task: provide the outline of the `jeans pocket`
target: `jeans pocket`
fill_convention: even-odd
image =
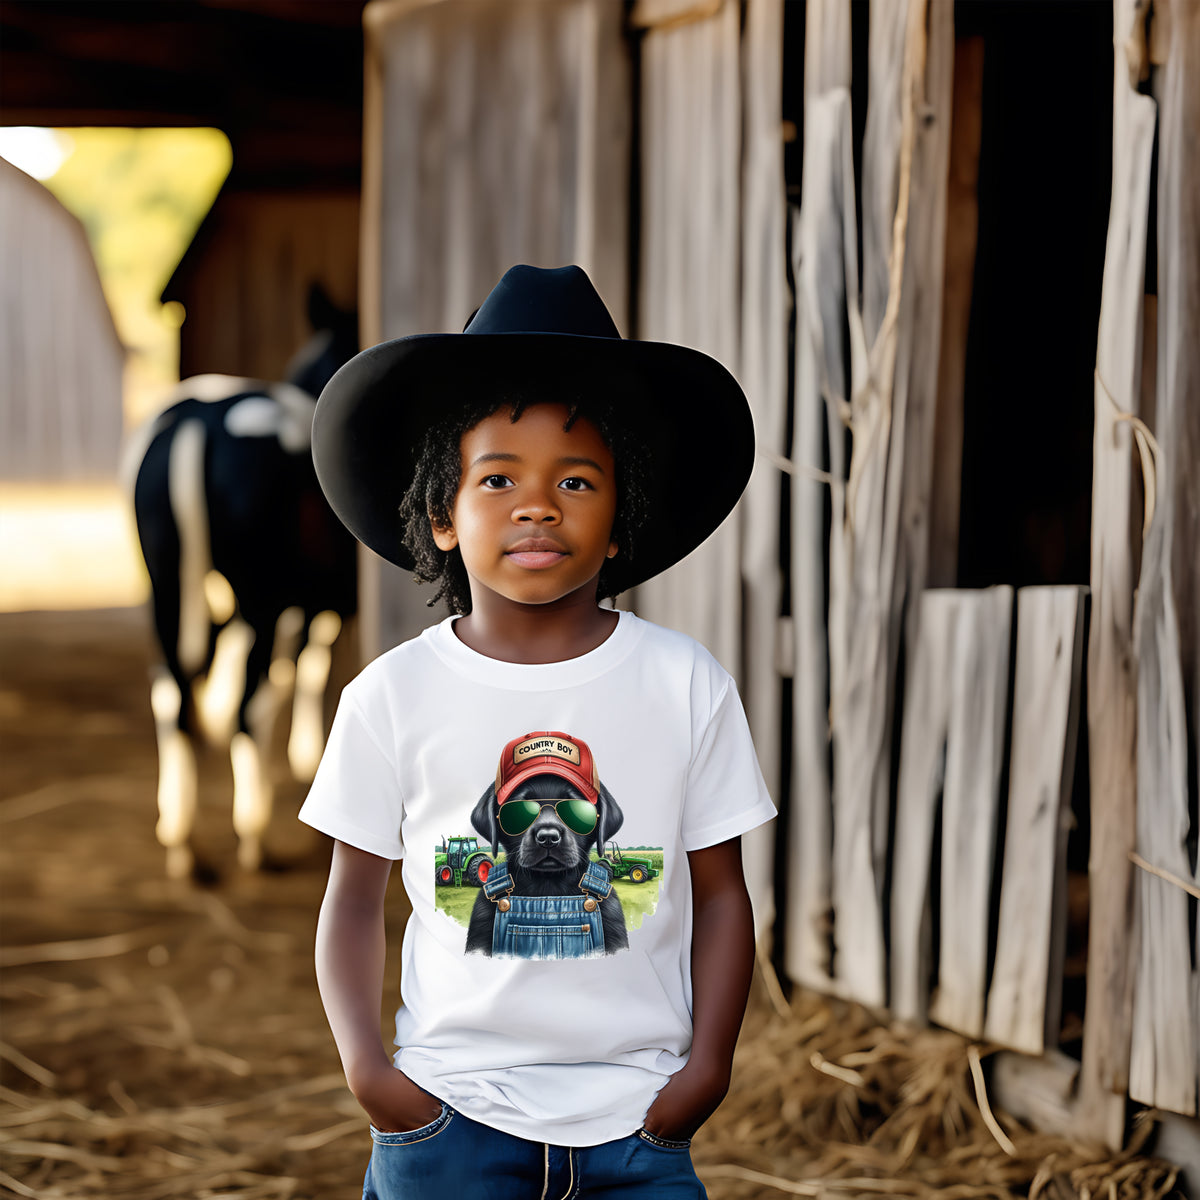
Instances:
[[[427,1140],[439,1134],[449,1123],[454,1113],[443,1101],[441,1112],[433,1121],[413,1131],[388,1132],[379,1130],[372,1125],[369,1130],[373,1143],[380,1146],[401,1146]]]
[[[691,1139],[681,1140],[667,1139],[651,1133],[644,1128],[638,1130],[637,1135],[641,1140],[659,1149],[677,1151],[690,1149]]]

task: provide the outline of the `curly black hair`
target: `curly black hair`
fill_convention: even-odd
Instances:
[[[514,424],[528,407],[545,401],[539,396],[498,396],[493,394],[463,405],[429,428],[414,454],[416,471],[398,509],[403,527],[402,541],[414,559],[414,575],[420,583],[440,583],[437,591],[427,603],[431,607],[444,597],[453,613],[465,615],[471,611],[469,580],[458,547],[448,552],[436,547],[431,524],[448,527],[461,479],[461,440],[464,434],[498,411],[508,408]],[[597,599],[612,598],[627,588],[629,556],[648,516],[649,449],[628,430],[629,421],[617,420],[614,406],[598,398],[564,402],[569,414],[563,428],[569,430],[581,417],[592,422],[615,460],[617,504],[613,534],[619,552],[602,566],[598,580]]]

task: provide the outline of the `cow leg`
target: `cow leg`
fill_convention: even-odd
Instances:
[[[257,636],[246,661],[246,688],[238,731],[231,740],[231,758],[234,780],[233,823],[239,842],[239,865],[253,871],[262,865],[262,842],[271,817],[274,790],[270,775],[270,754],[276,723],[294,673],[293,661],[303,624],[303,610],[293,607],[284,611],[275,623],[273,641],[269,643],[262,632]]]
[[[289,763],[294,777],[303,782],[312,781],[324,749],[324,699],[332,664],[332,646],[341,629],[341,619],[336,612],[327,610],[317,614],[310,623],[307,642],[297,661],[292,720],[288,748]]]
[[[192,873],[194,862],[190,841],[197,805],[197,770],[194,749],[188,734],[181,728],[183,694],[176,680],[165,669],[152,681],[151,703],[155,721],[159,755],[158,808],[159,816],[155,835],[167,852],[167,875],[174,879],[187,878]]]
[[[238,615],[224,625],[217,634],[212,662],[205,677],[197,684],[196,711],[205,736],[211,744],[223,744],[229,741],[238,727],[239,712],[246,688],[246,666],[255,638],[254,629]]]

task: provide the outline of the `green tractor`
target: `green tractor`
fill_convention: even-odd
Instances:
[[[607,860],[612,869],[614,879],[627,879],[631,882],[640,884],[657,876],[660,871],[647,859],[625,855],[615,842],[610,842]]]
[[[441,848],[435,854],[435,885],[461,887],[465,884],[476,887],[485,883],[495,862],[486,850],[479,849],[477,837],[459,837],[443,838]]]

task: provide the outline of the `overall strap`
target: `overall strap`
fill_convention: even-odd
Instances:
[[[484,893],[490,901],[495,902],[502,896],[512,892],[516,886],[509,874],[506,861],[501,861],[492,867],[483,886]]]
[[[581,878],[579,884],[580,889],[584,892],[598,900],[603,900],[611,893],[612,887],[611,875],[608,867],[604,860],[590,861],[587,869]]]

